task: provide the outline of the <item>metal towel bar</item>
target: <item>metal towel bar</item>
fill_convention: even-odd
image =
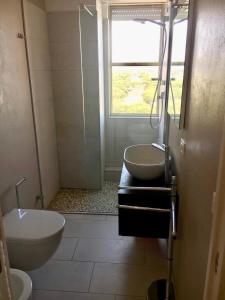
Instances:
[[[172,188],[168,187],[143,187],[127,186],[120,186],[119,184],[118,189],[134,190],[141,191],[164,191],[171,192],[172,190]]]
[[[171,210],[169,209],[154,208],[150,207],[144,207],[136,206],[122,205],[118,205],[118,208],[122,209],[133,210],[145,211],[149,211],[163,213],[170,213]]]
[[[171,202],[171,214],[172,230],[172,236],[175,237],[176,237],[177,232],[176,231],[176,219],[175,206],[175,202],[173,199]]]

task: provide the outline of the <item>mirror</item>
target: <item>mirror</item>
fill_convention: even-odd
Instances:
[[[187,92],[188,70],[189,51],[190,45],[190,27],[189,4],[183,4],[171,8],[171,14],[173,14],[173,20],[171,24],[173,30],[169,30],[172,35],[172,50],[170,70],[170,82],[168,102],[168,111],[170,118],[174,121],[178,128],[184,128],[184,121],[186,100]]]

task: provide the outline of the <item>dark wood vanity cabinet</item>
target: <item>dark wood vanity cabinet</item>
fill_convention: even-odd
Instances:
[[[170,215],[169,213],[142,211],[133,210],[129,209],[119,208],[119,234],[123,236],[145,237],[160,238],[168,238],[169,228]],[[170,209],[171,202],[170,197],[170,192],[154,191],[141,191],[122,189],[118,189],[118,201],[119,205],[123,205],[147,207],[160,208]],[[164,177],[155,180],[147,181],[138,180],[131,176],[124,165],[121,174],[120,186],[149,187],[165,187],[164,181]]]

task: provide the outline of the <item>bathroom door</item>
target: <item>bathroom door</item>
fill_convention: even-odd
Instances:
[[[0,96],[0,190],[0,198],[3,208],[3,212],[8,210],[16,206],[15,183],[25,176],[27,180],[20,188],[20,194],[21,206],[28,208],[40,207],[40,204],[36,202],[36,197],[40,192],[40,183],[38,173],[38,166],[35,137],[32,108],[27,66],[23,27],[21,3],[19,0],[0,0]]]

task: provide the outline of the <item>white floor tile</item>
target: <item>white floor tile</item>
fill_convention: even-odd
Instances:
[[[115,300],[115,296],[111,295],[103,295],[95,294],[83,293],[67,292],[49,291],[45,291],[35,290],[34,292],[33,290],[33,295],[32,300]]]
[[[53,256],[52,259],[57,260],[72,260],[72,258],[74,254],[78,241],[78,239],[76,238],[62,238],[62,240],[57,250]]]
[[[44,290],[69,291],[88,292],[90,282],[93,268],[93,263],[81,262],[65,261],[61,261],[51,260],[41,268],[34,271],[29,272],[33,282],[33,289]]]
[[[166,250],[167,246],[164,240],[118,236],[118,216],[70,214],[65,214],[66,222],[64,237],[57,251],[51,260],[46,265],[39,269],[29,273],[33,281],[34,291],[33,300],[120,300],[145,300],[147,289],[153,280],[164,278],[166,277]]]
[[[148,287],[153,280],[156,279],[165,277],[166,274],[161,270],[157,269],[152,269],[142,266],[134,266],[123,264],[97,263],[95,265],[93,276],[91,281],[90,292],[95,293],[103,293],[119,295],[138,296],[145,296]]]
[[[67,219],[66,222],[64,233],[64,237],[73,237],[94,238],[109,238],[107,239],[121,238],[118,234],[118,226],[116,223],[112,222],[103,221],[83,220]]]
[[[110,215],[112,216],[108,215],[106,217],[107,222],[108,221],[118,223],[118,216],[116,216]]]
[[[167,247],[166,240],[152,239],[148,239],[145,241],[146,261],[146,265],[152,266],[159,265],[159,263],[162,267],[164,265],[166,268],[167,262]]]
[[[145,250],[144,245],[140,242],[133,240],[122,240],[116,239],[118,240],[100,239],[80,239],[73,260],[83,261],[104,262],[120,263],[135,264],[144,264],[145,260]]]

